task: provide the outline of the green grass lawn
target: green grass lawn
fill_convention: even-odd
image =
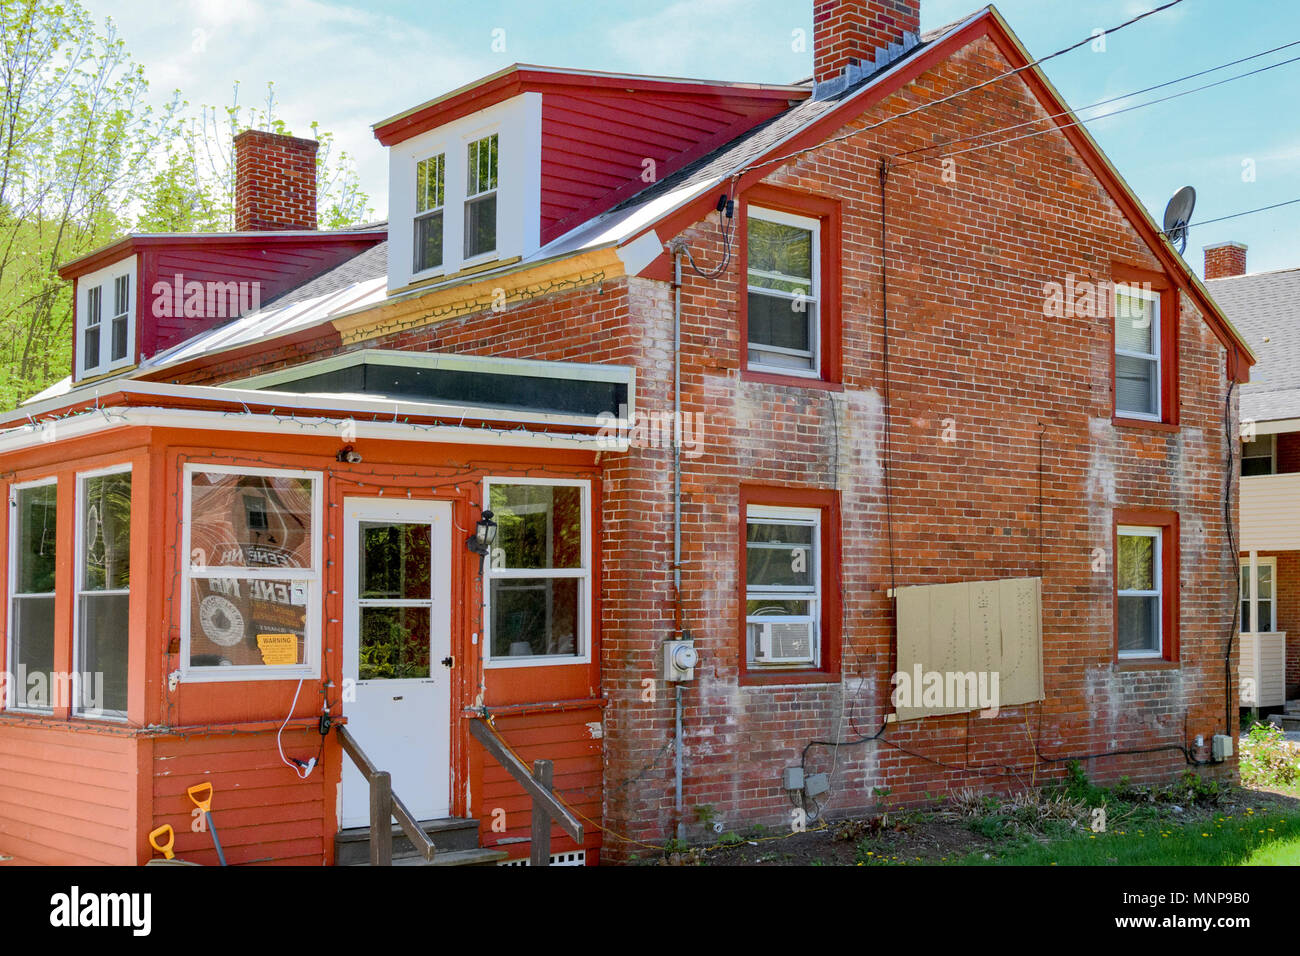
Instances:
[[[967,865],[1113,866],[1117,865],[1206,866],[1239,865],[1300,865],[1300,819],[1294,814],[1242,811],[1231,814],[1223,812],[1199,820],[1176,824],[1155,819],[1097,834],[1073,833],[1046,842],[1018,841],[984,859],[982,854],[971,854],[960,862]]]

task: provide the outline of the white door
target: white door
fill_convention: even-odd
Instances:
[[[450,554],[451,508],[450,503],[348,498],[344,503],[344,690],[355,687],[355,700],[343,704],[349,731],[377,768],[390,773],[393,790],[420,821],[450,815],[450,668],[443,662],[450,657]],[[343,760],[341,826],[363,826],[369,823],[369,787],[350,759]]]

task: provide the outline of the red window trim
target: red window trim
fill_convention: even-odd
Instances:
[[[766,383],[837,390],[841,389],[842,363],[841,346],[840,283],[840,204],[837,200],[759,183],[744,191],[738,204],[737,243],[738,274],[737,311],[740,332],[739,363],[742,379]],[[819,378],[750,370],[748,358],[747,276],[748,272],[748,208],[751,204],[820,221],[820,303],[819,342],[821,365]]]
[[[1144,428],[1159,431],[1176,431],[1179,427],[1179,349],[1180,307],[1178,289],[1166,274],[1117,262],[1112,264],[1111,275],[1113,284],[1145,284],[1159,294],[1160,312],[1160,368],[1161,416],[1159,422],[1128,417],[1118,412],[1116,405],[1117,397],[1114,328],[1114,316],[1108,311],[1108,331],[1110,346],[1111,415],[1113,423],[1118,426]]]
[[[1180,540],[1178,511],[1147,508],[1114,509],[1112,535],[1112,575],[1111,592],[1113,609],[1112,658],[1119,666],[1126,669],[1146,669],[1176,666],[1179,660],[1180,642],[1179,628],[1180,614],[1179,587],[1180,579],[1179,562]],[[1161,542],[1162,637],[1160,658],[1120,658],[1118,644],[1118,530],[1120,526],[1160,527],[1162,531]]]
[[[840,497],[838,490],[741,484],[739,491],[739,528],[737,542],[737,591],[739,684],[758,685],[838,682],[840,675],[841,636]],[[788,669],[750,669],[748,661],[745,606],[747,589],[746,547],[747,535],[747,509],[750,504],[764,506],[821,509],[821,544],[819,558],[821,562],[820,627],[821,646],[820,666]]]

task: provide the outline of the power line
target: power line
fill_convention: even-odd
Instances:
[[[1122,100],[1147,93],[1206,75],[1299,45],[1300,39],[1289,43],[1190,74],[1166,81],[1146,88],[1119,95],[1071,110],[1001,128],[897,153],[895,159],[994,135],[1068,116],[1073,112],[1095,109]],[[1254,74],[1246,73],[1222,82],[1226,82]],[[1085,122],[1106,118],[1103,116],[1089,117]],[[1208,88],[1209,86],[1186,92],[1194,92]],[[1268,69],[1284,64],[1278,63],[1264,69]],[[1139,105],[1152,105],[1148,103]]]
[[[1069,122],[989,143],[985,143],[943,154],[938,158],[943,159],[1009,144],[1071,127],[1083,127],[1087,124],[1172,100],[1300,61],[1300,55],[1273,64],[1197,87],[1119,109],[1105,114],[1084,119],[1074,118]],[[993,135],[1031,124],[1023,123],[1003,130],[994,130],[982,135]],[[1070,115],[1068,112],[1030,122],[1040,122]],[[927,160],[917,160],[897,164],[902,167],[920,164]]]
[[[1203,220],[1189,224],[1188,228],[1195,226],[1201,226],[1225,221],[1269,210],[1300,203],[1300,198],[1289,200],[1208,220]]]
[[[1096,40],[1099,34],[1094,33],[1084,39],[1030,62],[969,87],[954,92],[938,99],[886,117],[878,122],[840,135],[779,157],[749,164],[739,167],[727,176],[733,180],[748,171],[770,165],[780,164],[824,147],[876,129],[894,121],[943,104],[968,93],[979,90],[1045,62],[1075,50]],[[1170,0],[1162,5],[1135,16],[1105,31],[1101,35],[1108,35],[1119,31],[1157,13],[1164,11],[1177,5],[1184,0]]]

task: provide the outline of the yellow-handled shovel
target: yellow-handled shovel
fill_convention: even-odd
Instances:
[[[211,806],[214,790],[212,783],[208,782],[189,787],[187,791],[188,795],[197,808],[203,812],[207,828],[211,834],[216,852],[221,866],[228,866],[224,854],[211,813]]]

